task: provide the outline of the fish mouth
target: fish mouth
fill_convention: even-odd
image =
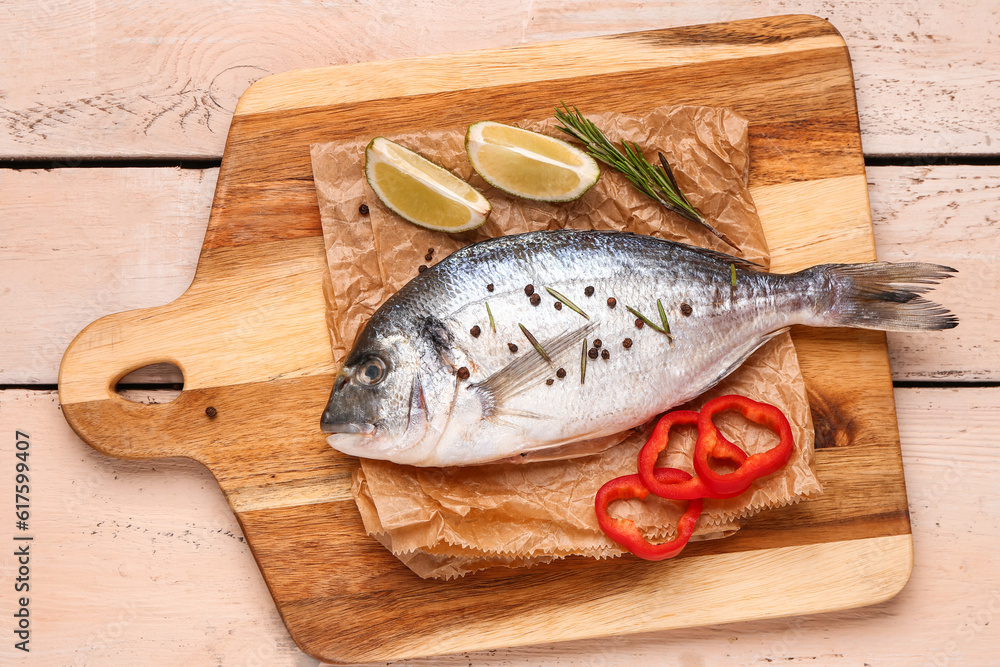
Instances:
[[[371,458],[374,454],[377,458],[377,451],[372,451],[373,436],[357,432],[341,432],[330,433],[326,438],[327,444],[335,450],[345,455],[358,457]],[[361,427],[362,425],[353,425]]]
[[[356,423],[344,422],[336,423],[323,420],[321,423],[321,428],[324,433],[333,434],[355,434],[369,436],[375,432],[375,425],[368,423]]]

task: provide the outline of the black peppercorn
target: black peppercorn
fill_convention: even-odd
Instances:
[[[617,303],[616,299],[613,297],[609,297],[607,301],[607,302],[608,307],[612,309],[616,307]]]
[[[584,291],[585,295],[589,297],[593,295],[595,290],[593,286],[587,286]]]
[[[601,351],[601,356],[603,360],[607,360],[610,358],[610,354],[608,350],[606,349],[605,349]]]
[[[547,386],[551,386],[554,382],[555,381],[551,378],[548,378],[545,383]]]
[[[425,265],[421,265],[419,266],[418,267],[418,273],[422,273],[428,269],[429,268]]]
[[[595,359],[598,357],[599,353],[597,349],[595,348],[591,348],[587,353],[589,358],[591,359]]]
[[[359,207],[359,214],[367,216],[369,213],[369,207],[365,204],[361,204]]]
[[[534,293],[534,289],[533,285],[529,284],[525,286],[524,291],[527,296],[532,296]]]
[[[595,339],[593,342],[593,347],[598,349],[602,347],[602,341],[599,339]]]
[[[493,292],[494,290],[494,285],[495,284],[491,283],[487,285],[487,289],[489,292]]]
[[[217,415],[217,411],[215,407],[210,406],[205,409],[205,414],[210,418],[215,418]]]
[[[536,294],[532,294],[530,298],[530,303],[534,306],[538,306],[540,303],[541,299],[540,295]]]
[[[564,368],[559,368],[556,373],[557,377],[561,379],[565,377],[566,376],[566,372]]]
[[[516,344],[512,343],[508,343],[508,347],[510,351],[510,352],[515,353],[519,350]]]
[[[625,349],[630,349],[633,343],[632,339],[630,338],[625,338],[622,344]]]
[[[463,366],[458,369],[457,374],[458,378],[464,380],[470,378],[470,372],[468,368]]]
[[[693,311],[692,307],[686,303],[681,303],[681,313],[685,316],[690,316]]]
[[[475,325],[470,329],[470,333],[473,337],[477,337],[481,334],[481,330],[479,326]]]
[[[562,308],[562,304],[560,301],[556,301],[554,304],[554,308],[557,310],[561,310]]]
[[[644,324],[643,320],[639,318],[635,318],[635,327],[639,329],[643,328]]]

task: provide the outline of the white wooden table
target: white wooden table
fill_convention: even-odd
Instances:
[[[559,2],[499,0],[331,3],[212,0],[157,3],[14,0],[0,4],[0,394],[0,590],[0,664],[75,665],[314,665],[286,632],[232,514],[208,471],[189,460],[128,462],[106,458],[79,441],[60,415],[55,389],[61,353],[78,330],[101,315],[164,303],[182,294],[193,276],[232,109],[248,83],[268,74],[294,69],[789,13],[812,13],[829,19],[845,36],[853,59],[878,252],[882,260],[919,259],[950,264],[962,272],[937,294],[962,320],[957,330],[917,336],[890,335],[890,350],[915,546],[914,574],[903,592],[885,604],[846,612],[408,661],[414,665],[707,665],[728,664],[893,665],[994,665],[1000,646],[1000,486],[1000,347],[996,313],[1000,305],[1000,13],[995,2],[961,0],[943,5],[907,0],[894,3],[738,0],[711,3]],[[30,530],[15,528],[16,430],[30,435]],[[166,400],[180,377],[169,369],[155,368],[132,375],[132,397]],[[30,593],[15,592],[19,566],[13,537],[30,535]],[[18,597],[29,596],[30,654],[15,649]]]

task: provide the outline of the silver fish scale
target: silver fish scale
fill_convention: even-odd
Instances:
[[[558,311],[546,287],[556,290],[589,315],[593,330],[587,333],[588,347],[599,338],[611,359],[586,359],[586,380],[581,384],[582,338],[548,364],[530,386],[502,401],[499,430],[522,430],[531,441],[521,444],[527,450],[557,442],[602,436],[620,432],[704,391],[757,345],[767,332],[784,325],[766,291],[767,274],[741,270],[737,290],[732,290],[729,264],[724,258],[649,237],[615,233],[543,232],[518,237],[516,243],[506,237],[466,248],[415,279],[393,299],[421,303],[410,312],[421,312],[444,320],[454,338],[455,365],[470,368],[469,383],[482,383],[520,355],[539,355],[517,325],[523,324],[541,344],[589,322],[566,305]],[[664,306],[673,340],[649,326],[637,329],[630,305],[658,324],[657,298]],[[524,289],[530,283],[541,302],[534,307]],[[485,305],[488,301],[496,323],[497,333],[491,331]],[[682,314],[682,303],[691,306],[691,315]],[[424,374],[441,373],[440,369],[425,367]],[[630,350],[622,346],[625,337],[633,340]],[[592,297],[584,295],[587,286],[596,288]],[[470,334],[474,325],[480,328],[479,338]],[[610,296],[618,302],[613,309],[606,303]],[[519,350],[512,354],[507,343],[514,343]]]

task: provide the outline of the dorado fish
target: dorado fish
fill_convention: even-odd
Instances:
[[[631,233],[562,230],[511,235],[467,246],[415,277],[382,305],[365,324],[338,374],[320,424],[331,447],[345,454],[419,466],[469,465],[526,456],[549,458],[592,453],[591,443],[600,443],[706,391],[740,366],[752,353],[789,326],[850,327],[893,331],[936,330],[957,326],[957,317],[920,295],[955,271],[948,267],[922,263],[825,264],[791,274],[771,274],[746,261],[712,251]]]

